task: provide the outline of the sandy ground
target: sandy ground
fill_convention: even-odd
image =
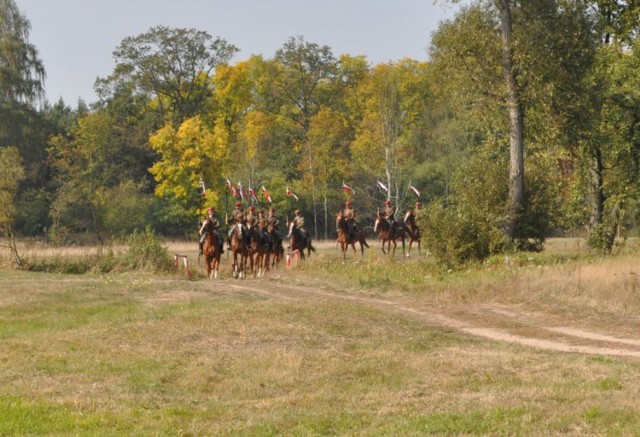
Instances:
[[[211,280],[211,290],[225,292],[232,291],[281,300],[306,300],[312,299],[344,301],[393,312],[403,316],[415,317],[432,327],[440,327],[491,340],[551,351],[603,356],[619,356],[640,359],[640,335],[624,337],[619,335],[620,330],[616,328],[616,332],[597,332],[590,327],[567,323],[554,315],[527,311],[517,306],[487,305],[432,305],[406,301],[401,298],[380,298],[336,292],[310,287],[286,285],[273,281],[251,280],[244,281],[224,280]]]

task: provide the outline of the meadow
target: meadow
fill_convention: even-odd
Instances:
[[[318,253],[292,269],[282,266],[264,279],[232,280],[228,261],[223,255],[221,280],[205,280],[194,243],[167,243],[169,252],[189,255],[191,276],[181,270],[158,273],[147,269],[73,274],[50,271],[20,271],[11,268],[6,253],[0,253],[0,407],[0,435],[425,435],[640,435],[640,341],[639,252],[632,243],[608,258],[587,253],[580,239],[552,239],[543,253],[505,255],[455,271],[442,270],[427,256],[389,259],[375,249],[342,262],[334,242],[318,242]],[[49,266],[100,256],[94,248],[51,248],[35,245],[23,248],[26,260],[55,259]],[[504,341],[483,337],[482,332],[509,333]],[[541,347],[511,340],[520,338],[537,338]],[[555,350],[553,344],[570,344],[570,351]]]

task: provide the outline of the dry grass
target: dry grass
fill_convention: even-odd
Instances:
[[[59,275],[0,270],[0,435],[412,435],[435,434],[460,435],[639,435],[640,362],[636,360],[556,353],[482,340],[425,323],[422,319],[358,301],[338,300],[296,293],[295,284],[311,284],[346,295],[387,296],[407,306],[442,305],[509,305],[550,314],[566,322],[588,319],[597,325],[633,327],[640,308],[637,293],[638,258],[632,255],[544,264],[485,265],[463,272],[438,274],[425,259],[393,262],[375,255],[341,264],[332,242],[317,244],[319,252],[305,267],[282,271],[267,281],[244,281],[241,289],[229,278],[216,282],[132,273],[113,275]],[[379,279],[363,286],[357,268],[365,272],[382,269],[402,271],[406,283],[398,289]],[[198,246],[170,244],[170,251],[194,257]],[[415,283],[407,272],[422,269]],[[261,286],[274,294],[251,292]]]

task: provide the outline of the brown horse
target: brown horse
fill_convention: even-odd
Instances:
[[[307,249],[307,256],[310,256],[311,251],[315,252],[315,249],[312,244],[309,235],[305,240],[302,235],[300,231],[296,225],[295,221],[291,221],[289,225],[289,229],[288,236],[290,244],[290,252],[296,252],[297,250],[300,255],[301,259],[305,260],[304,250]]]
[[[341,246],[343,259],[346,259],[346,252],[349,246],[351,246],[355,256],[356,250],[355,243],[357,242],[360,244],[361,256],[364,257],[364,247],[370,248],[369,247],[359,226],[354,226],[354,230],[353,235],[350,235],[348,229],[348,224],[344,216],[343,211],[339,211],[336,220],[336,227],[338,231],[338,235],[337,239]]]
[[[251,259],[251,269],[254,277],[263,277],[265,273],[269,270],[271,250],[271,237],[256,225],[249,227],[250,242],[249,251],[249,256]]]
[[[416,242],[417,244],[419,255],[421,254],[421,233],[419,228],[416,223],[415,218],[415,214],[410,209],[405,215],[404,219],[404,223],[407,234],[409,241],[407,256],[410,256],[411,249],[413,242]]]
[[[206,218],[204,225],[206,230],[207,236],[203,244],[203,253],[205,256],[207,275],[210,279],[217,279],[220,262],[222,247],[222,243],[215,233],[215,230],[210,220]]]
[[[397,223],[393,233],[390,224],[382,212],[379,211],[375,217],[374,232],[379,232],[379,238],[381,242],[381,247],[384,254],[391,252],[391,255],[394,256],[396,248],[396,240],[400,239],[402,243],[403,257],[405,253],[405,232],[404,227],[401,223]],[[391,243],[393,243],[393,250],[391,251]],[[387,249],[385,251],[385,244],[387,245]]]
[[[249,248],[246,241],[248,236],[245,235],[245,231],[240,223],[235,223],[231,238],[230,248],[233,254],[232,272],[235,279],[244,278],[245,274],[247,260],[249,257]]]

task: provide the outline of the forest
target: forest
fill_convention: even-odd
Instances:
[[[201,30],[154,26],[144,33],[127,37],[113,50],[114,71],[96,81],[97,102],[49,102],[44,95],[46,68],[29,38],[30,22],[12,0],[0,2],[0,231],[6,239],[41,238],[51,244],[108,243],[148,228],[166,237],[194,239],[207,207],[214,206],[224,221],[236,201],[262,208],[274,207],[283,220],[300,208],[315,239],[335,238],[335,215],[350,199],[363,226],[371,225],[375,212],[390,198],[401,212],[419,200],[425,205],[418,218],[423,230],[423,245],[446,262],[466,262],[509,250],[542,250],[548,237],[571,234],[585,237],[590,248],[607,254],[639,230],[640,124],[640,5],[629,0],[476,0],[461,8],[453,19],[443,22],[427,42],[429,62],[406,59],[372,66],[364,56],[334,55],[330,47],[292,35],[270,59],[259,55],[237,61],[234,43]]]

